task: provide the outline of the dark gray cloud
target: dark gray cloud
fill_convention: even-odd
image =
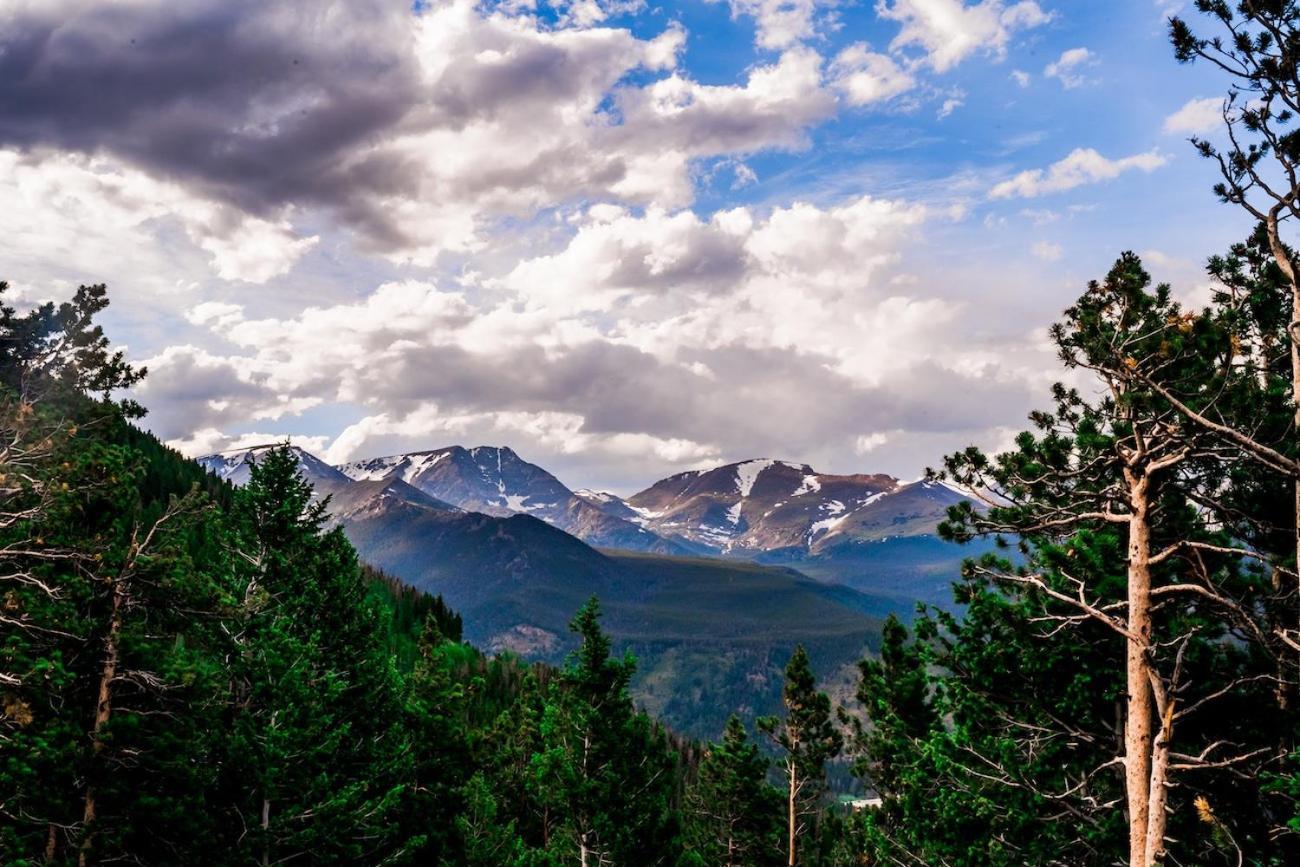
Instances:
[[[709,87],[669,74],[685,34],[673,26],[648,41],[616,28],[548,29],[529,17],[489,14],[468,0],[449,0],[417,13],[404,0],[205,0],[87,3],[76,0],[13,0],[0,11],[0,147],[111,156],[197,195],[263,219],[280,220],[293,210],[324,209],[356,233],[364,249],[428,264],[444,249],[472,249],[484,225],[500,216],[522,216],[588,196],[680,206],[691,200],[691,159],[794,143],[807,125],[833,112],[834,102],[821,86],[819,57],[805,49],[751,74],[759,85]],[[655,72],[648,85],[626,80],[637,69]],[[673,99],[649,95],[658,74]]]
[[[180,3],[32,3],[5,14],[0,27],[0,145],[94,153],[109,153],[257,215],[272,216],[289,203],[341,207],[376,234],[396,233],[376,211],[357,213],[349,195],[359,187],[396,194],[405,178],[400,163],[389,156],[357,157],[374,138],[400,124],[418,98],[418,70],[412,50],[412,31],[399,3],[368,0],[267,3],[256,0],[186,0]]]

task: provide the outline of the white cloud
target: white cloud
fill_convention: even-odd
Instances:
[[[1029,73],[1017,69],[1011,71],[1010,76],[1020,88],[1027,88],[1031,81],[1031,77]]]
[[[798,42],[805,41],[815,36],[819,6],[833,5],[821,0],[728,0],[733,17],[747,16],[754,19],[756,26],[756,44],[760,47],[770,49],[784,49]]]
[[[185,272],[166,260],[155,260],[159,237],[170,227],[179,228],[192,244],[206,252],[209,269],[223,280],[262,283],[287,271],[318,239],[298,236],[286,219],[273,222],[253,217],[106,158],[38,150],[0,149],[0,227],[10,268],[43,260],[56,262],[61,271],[85,275],[77,279],[101,279],[105,271],[148,281],[155,291],[176,291],[182,288],[160,276]]]
[[[1052,262],[1058,261],[1063,256],[1063,249],[1061,244],[1053,242],[1039,241],[1033,245],[1032,252],[1036,257],[1045,261]]]
[[[1045,77],[1058,79],[1065,88],[1070,89],[1078,87],[1086,83],[1087,79],[1082,70],[1096,63],[1096,57],[1084,46],[1063,51],[1059,58],[1046,66],[1043,73]]]
[[[226,434],[214,428],[203,428],[186,437],[167,441],[167,445],[190,457],[198,457],[219,452],[270,444],[289,443],[317,456],[325,454],[330,442],[330,437],[323,435],[314,435],[255,433]]]
[[[846,47],[838,53],[830,65],[828,75],[832,84],[852,106],[861,106],[888,100],[910,90],[916,86],[915,78],[887,55],[872,52],[867,44],[859,42]]]
[[[233,305],[218,303],[196,309],[190,319],[233,348],[227,356],[176,348],[147,361],[156,374],[141,390],[142,399],[165,408],[150,423],[170,440],[215,442],[216,434],[322,402],[354,406],[360,415],[328,448],[331,459],[462,442],[522,443],[555,470],[581,465],[586,480],[646,477],[751,452],[808,456],[855,453],[861,417],[871,418],[885,430],[964,431],[1018,405],[1024,382],[987,353],[957,348],[974,314],[960,301],[926,293],[908,272],[896,271],[902,251],[926,221],[946,219],[943,212],[896,200],[856,197],[828,206],[797,203],[769,210],[737,208],[702,217],[691,212],[595,206],[578,217],[571,236],[550,253],[529,257],[499,275],[476,278],[473,296],[415,280],[384,284],[363,300],[317,306],[287,318],[251,317]]]
[[[1191,99],[1175,112],[1164,119],[1163,130],[1167,133],[1176,134],[1199,135],[1215,131],[1223,125],[1223,110],[1224,100],[1220,97]]]
[[[1027,209],[1020,210],[1020,215],[1031,221],[1034,225],[1039,227],[1053,223],[1058,221],[1061,216],[1059,212],[1049,209]]]
[[[1022,0],[1009,5],[1001,0],[982,0],[969,5],[963,0],[877,0],[876,11],[880,17],[898,22],[903,26],[891,44],[891,49],[898,50],[914,47],[922,49],[924,62],[939,72],[947,71],[975,52],[984,52],[999,58],[1003,57],[1012,34],[1018,30],[1033,28],[1047,23],[1052,18],[1034,0]]]
[[[561,455],[582,455],[590,458],[649,459],[673,465],[698,465],[719,460],[720,452],[716,445],[702,444],[679,438],[664,438],[638,433],[595,434],[584,431],[584,418],[579,414],[548,411],[533,412],[497,411],[459,413],[442,411],[436,404],[426,404],[399,419],[385,414],[369,416],[347,427],[323,453],[329,462],[338,463],[373,453],[377,442],[390,438],[414,438],[428,442],[432,437],[450,440],[477,442],[504,440],[529,443],[530,447]]]
[[[958,108],[964,105],[964,93],[960,93],[946,98],[937,113],[937,119],[941,120],[949,116]]]
[[[1168,158],[1154,150],[1114,160],[1105,157],[1092,148],[1079,148],[1046,169],[1027,170],[994,186],[990,192],[990,198],[999,199],[1016,197],[1029,198],[1065,191],[1084,185],[1112,179],[1127,171],[1138,170],[1148,173],[1166,164]]]
[[[336,223],[351,230],[361,251],[420,266],[434,266],[442,254],[479,252],[497,224],[594,199],[675,209],[693,201],[696,162],[804,146],[807,127],[835,114],[836,96],[824,83],[821,55],[801,43],[816,16],[804,0],[745,3],[760,20],[766,46],[784,49],[773,61],[755,66],[734,83],[703,84],[678,67],[687,32],[673,22],[648,39],[603,22],[640,6],[621,0],[561,2],[558,22],[545,23],[530,8],[444,0],[413,14],[408,4],[369,0],[303,0],[290,8],[247,0],[194,0],[183,4],[139,2],[72,15],[37,5],[23,11],[0,41],[31,39],[42,46],[47,92],[22,94],[26,111],[5,120],[18,136],[47,136],[52,150],[113,155],[115,172],[149,180],[148,207],[134,209],[130,226],[163,216],[180,221],[223,279],[262,282],[285,273],[317,240],[294,232],[294,219]],[[178,52],[145,52],[110,96],[122,103],[50,118],[48,107],[88,100],[84,83],[123,69],[109,49],[80,50],[76,46],[165,41],[170,32],[201,23],[217,59]],[[218,75],[193,71],[225,57],[228,68]],[[10,82],[0,82],[0,101],[7,101]],[[202,83],[178,93],[180,80]]]
[[[864,455],[876,450],[888,443],[890,438],[887,434],[880,432],[874,432],[872,433],[859,436],[855,441],[854,449],[857,454]]]

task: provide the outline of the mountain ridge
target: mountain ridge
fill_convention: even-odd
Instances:
[[[839,671],[878,646],[882,617],[902,607],[900,601],[813,579],[787,567],[743,561],[597,549],[549,523],[528,514],[491,515],[448,506],[394,475],[354,479],[294,446],[304,476],[313,483],[363,561],[416,587],[442,596],[463,618],[465,639],[491,652],[511,651],[530,658],[558,662],[574,645],[567,625],[575,610],[593,595],[600,598],[607,630],[640,659],[633,694],[684,732],[703,737],[718,729],[733,710],[751,716],[779,709],[781,668],[796,644],[805,644],[823,675]],[[239,485],[265,446],[200,459],[204,466]]]

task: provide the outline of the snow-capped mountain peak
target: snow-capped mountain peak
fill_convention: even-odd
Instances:
[[[250,465],[261,460],[265,454],[275,448],[282,447],[285,443],[268,443],[229,450],[197,458],[197,462],[218,477],[235,485],[246,484],[251,475]],[[290,450],[297,459],[305,477],[314,483],[325,481],[333,482],[346,481],[344,474],[318,457],[295,445],[289,445]]]
[[[659,534],[704,546],[713,552],[751,555],[779,550],[797,556],[810,555],[827,546],[884,538],[892,533],[900,535],[932,534],[949,506],[966,496],[936,482],[904,483],[888,475],[836,475],[819,473],[808,465],[772,459],[754,459],[707,470],[671,476],[620,503],[643,526]],[[604,509],[615,507],[607,501],[602,501]]]
[[[521,458],[513,449],[503,446],[454,447],[355,461],[339,466],[340,471],[354,479],[378,479],[397,476],[424,493],[470,511],[501,517],[525,513],[557,526],[596,546],[681,553],[683,549],[658,537],[624,515],[613,513],[602,504],[574,493],[548,471]]]

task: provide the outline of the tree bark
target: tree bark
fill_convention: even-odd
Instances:
[[[1148,850],[1151,799],[1153,698],[1150,665],[1147,654],[1151,637],[1151,580],[1150,569],[1149,478],[1127,468],[1124,473],[1129,490],[1131,512],[1128,543],[1128,628],[1126,669],[1127,681],[1127,703],[1125,725],[1125,749],[1126,797],[1130,830],[1130,867],[1149,867]]]
[[[1161,716],[1161,725],[1153,745],[1154,751],[1149,789],[1148,827],[1146,837],[1145,864],[1150,865],[1159,864],[1165,855],[1164,842],[1167,820],[1168,768],[1170,757],[1170,745],[1173,733],[1174,701],[1170,696]]]
[[[1289,324],[1292,398],[1294,409],[1293,417],[1297,432],[1300,432],[1300,280],[1281,239],[1278,215],[1276,208],[1265,222],[1270,247],[1274,260],[1291,286],[1292,304],[1291,320]],[[1300,475],[1293,480],[1294,536],[1297,569],[1300,569]],[[1300,624],[1293,625],[1300,628]]]
[[[788,780],[789,784],[788,803],[788,867],[795,867],[796,861],[797,815],[797,780],[798,770],[793,761],[788,761]]]
[[[261,852],[261,864],[265,867],[269,866],[270,856],[270,849],[269,830],[271,803],[270,799],[264,796],[261,807],[260,826],[262,831]]]
[[[98,760],[104,749],[103,730],[112,717],[113,684],[116,678],[119,658],[119,640],[122,626],[123,610],[126,600],[128,579],[125,574],[113,579],[112,605],[108,629],[105,641],[105,654],[99,682],[97,702],[91,734],[92,744],[92,775],[86,786],[83,809],[83,837],[79,848],[78,865],[84,867],[88,864],[94,838],[94,823],[96,816],[96,790],[93,776]]]

